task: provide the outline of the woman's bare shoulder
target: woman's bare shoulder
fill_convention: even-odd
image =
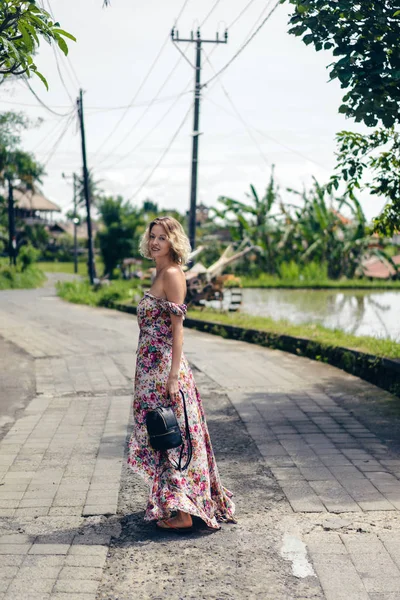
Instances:
[[[184,298],[186,294],[186,281],[185,276],[180,266],[170,266],[165,270],[163,280],[163,285],[165,293],[168,299],[173,302],[183,302]]]

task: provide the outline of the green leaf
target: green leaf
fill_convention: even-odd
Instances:
[[[65,55],[66,57],[68,54],[68,47],[64,39],[60,37],[61,38],[57,38],[57,41],[58,45],[62,51]]]
[[[69,39],[76,42],[76,37],[62,29],[58,28],[53,28],[52,30],[53,32],[68,38]]]
[[[49,90],[49,89],[48,83],[45,77],[40,72],[35,69],[32,68],[33,71],[35,75],[37,75],[39,78],[44,84],[47,90]]]
[[[29,50],[32,50],[34,46],[32,37],[31,36],[28,32],[26,28],[21,20],[19,20],[18,23],[18,28],[22,36],[22,38],[25,44]]]
[[[393,16],[396,17],[400,16],[400,10],[399,10],[395,12]]]

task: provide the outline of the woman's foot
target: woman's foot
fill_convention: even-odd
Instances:
[[[178,510],[176,515],[173,517],[159,521],[158,520],[157,526],[162,529],[190,529],[193,525],[192,518],[190,514]]]

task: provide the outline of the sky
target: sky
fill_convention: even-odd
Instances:
[[[164,208],[185,211],[189,208],[190,189],[195,43],[172,44],[170,31],[175,22],[180,37],[186,37],[201,24],[201,38],[214,40],[218,31],[220,38],[228,26],[228,44],[203,44],[201,79],[205,83],[231,60],[276,3],[271,0],[158,0],[113,0],[110,7],[102,9],[102,0],[49,0],[40,0],[47,10],[51,10],[63,28],[76,36],[77,42],[70,42],[68,59],[43,42],[35,61],[49,83],[49,92],[37,78],[31,81],[32,88],[50,110],[41,105],[22,81],[11,81],[1,88],[1,110],[22,110],[33,119],[42,118],[43,123],[23,133],[23,148],[33,152],[45,166],[47,174],[42,185],[44,194],[66,211],[72,207],[72,191],[69,176],[74,172],[81,172],[81,148],[75,108],[79,89],[83,88],[88,165],[104,193],[122,196],[138,206],[148,197]],[[327,66],[333,59],[329,52],[318,52],[288,32],[288,5],[280,5],[253,39],[222,73],[202,89],[200,117],[198,201],[213,207],[221,195],[245,201],[251,183],[262,194],[268,183],[272,164],[284,201],[294,201],[287,188],[302,189],[311,185],[313,175],[321,184],[328,180],[335,163],[335,134],[343,129],[364,132],[368,129],[337,113],[344,92],[336,81],[330,82]],[[360,199],[368,219],[374,217],[383,206],[380,200],[366,196]]]

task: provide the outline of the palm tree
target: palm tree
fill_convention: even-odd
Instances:
[[[250,239],[252,243],[262,248],[263,252],[259,254],[259,266],[267,272],[274,273],[276,269],[277,257],[277,237],[279,237],[279,217],[272,212],[279,199],[279,189],[276,184],[274,176],[274,167],[272,167],[270,179],[263,196],[259,195],[254,186],[250,184],[250,193],[245,193],[250,202],[243,202],[221,195],[218,200],[222,207],[221,209],[213,209],[215,215],[223,220],[224,224],[229,227],[233,240],[240,241],[246,238]]]

